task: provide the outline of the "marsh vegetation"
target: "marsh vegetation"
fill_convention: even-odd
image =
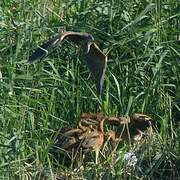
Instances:
[[[45,176],[48,180],[67,175],[72,178],[87,179],[94,177],[100,179],[180,179],[180,127],[179,123],[180,117],[180,41],[179,1],[175,0],[158,1],[106,0],[54,0],[50,1],[36,0],[21,1],[17,0],[8,1],[2,0],[0,4],[0,125],[0,179],[41,179]],[[98,101],[101,106],[101,111],[108,116],[117,115],[130,115],[136,112],[146,113],[155,121],[155,134],[150,138],[145,138],[140,144],[124,144],[107,156],[99,155],[99,164],[94,164],[94,153],[90,154],[88,159],[80,170],[75,171],[72,166],[68,166],[62,161],[56,159],[51,151],[56,130],[63,127],[76,127],[80,116],[84,112],[95,112],[95,106]],[[86,32],[93,34],[99,46],[108,57],[108,64],[105,77],[105,85],[101,100],[96,95],[96,87],[89,71],[82,60],[76,47],[70,43],[66,42],[53,53],[43,61],[32,65],[27,64],[28,56],[43,42],[62,30],[68,30]],[[136,167],[128,168],[124,158],[125,154],[132,151],[137,159]]]

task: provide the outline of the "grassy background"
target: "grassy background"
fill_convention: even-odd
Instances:
[[[125,114],[130,115],[134,112],[142,112],[151,116],[158,123],[158,133],[134,148],[138,159],[138,165],[128,174],[123,159],[124,155],[131,146],[124,145],[118,150],[107,157],[101,157],[101,163],[97,166],[90,162],[85,164],[84,171],[74,174],[80,178],[85,177],[89,179],[95,176],[99,179],[128,179],[149,178],[176,179],[180,178],[179,170],[180,164],[180,132],[179,128],[180,108],[180,56],[179,31],[180,27],[179,16],[180,4],[175,0],[158,1],[106,0],[60,0],[45,1],[41,0],[13,0],[9,1],[1,0],[0,5],[0,126],[0,179],[38,179],[42,170],[52,180],[63,168],[71,172],[71,167],[66,167],[62,162],[56,161],[50,151],[53,141],[52,132],[63,126],[76,127],[79,115],[83,112],[95,112],[97,100],[94,83],[88,70],[78,54],[78,50],[71,43],[66,43],[42,62],[30,66],[26,62],[29,54],[45,40],[62,30],[84,31],[92,33],[101,49],[108,54],[109,60],[105,78],[105,85],[101,103],[102,111],[108,115]]]

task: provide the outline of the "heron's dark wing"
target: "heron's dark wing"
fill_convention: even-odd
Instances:
[[[70,41],[78,45],[81,45],[83,41],[84,42],[85,42],[89,40],[89,37],[92,41],[93,39],[92,35],[91,35],[87,33],[75,32],[68,31],[59,34],[53,38],[46,42],[41,46],[35,50],[29,58],[28,61],[28,63],[32,63],[36,61],[37,60],[41,59],[45,57],[57,47],[63,40],[67,38]]]
[[[98,95],[100,95],[101,94],[104,82],[104,75],[107,63],[107,57],[99,48],[95,43],[91,43],[93,44],[90,44],[90,49],[88,53],[84,55],[87,65],[94,76],[95,77],[97,90]]]
[[[90,40],[89,39],[89,35],[90,35],[89,33],[81,32],[76,32],[68,31],[61,34],[61,41],[65,39],[66,39],[78,45],[81,45],[82,42]],[[94,40],[94,38],[92,36],[91,34],[92,40]]]
[[[48,41],[49,42],[46,42],[41,46],[35,50],[29,58],[28,61],[28,63],[32,63],[37,60],[41,59],[45,57],[57,47],[61,41],[61,37],[62,36],[58,35],[56,36]]]

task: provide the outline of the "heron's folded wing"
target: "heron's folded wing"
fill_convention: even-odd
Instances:
[[[49,42],[46,42],[41,46],[35,50],[29,58],[28,61],[28,63],[32,63],[37,60],[41,59],[45,57],[56,48],[59,44],[61,40],[61,36],[59,35],[56,36],[48,41]]]
[[[94,76],[94,77],[96,81],[97,92],[99,96],[101,94],[104,82],[104,75],[107,63],[107,57],[99,48],[95,43],[93,43],[90,45],[90,49],[88,53],[86,55],[85,53],[85,58],[87,65]]]

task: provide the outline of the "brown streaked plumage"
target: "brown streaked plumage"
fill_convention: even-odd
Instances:
[[[90,149],[95,150],[96,157],[95,161],[97,165],[98,162],[99,152],[102,145],[103,145],[104,141],[104,120],[106,119],[101,119],[98,126],[91,131],[87,133],[82,134],[80,137],[80,139],[83,139],[82,146],[82,147],[86,149]]]
[[[86,62],[86,63],[94,77],[96,82],[97,94],[101,95],[102,90],[104,81],[104,75],[107,63],[107,57],[99,48],[95,42],[94,44],[94,39],[92,35],[88,33],[84,32],[74,32],[69,31],[61,33],[60,33],[53,38],[46,42],[41,46],[35,50],[29,58],[27,63],[32,63],[40,59],[44,58],[48,55],[65,39],[66,39],[78,45],[83,53],[84,58]]]
[[[131,116],[107,117],[102,113],[84,113],[80,116],[80,120],[77,128],[73,129],[68,128],[61,130],[59,135],[56,140],[55,147],[59,149],[65,150],[67,152],[75,152],[76,156],[79,157],[81,156],[79,152],[82,150],[83,154],[92,150],[96,152],[96,163],[98,162],[98,158],[100,149],[104,147],[102,151],[104,151],[109,141],[113,142],[112,144],[116,150],[117,146],[118,148],[117,143],[128,143],[134,142],[139,143],[145,135],[151,135],[153,131],[151,123],[152,119],[148,116],[144,114],[139,113],[135,113]],[[106,128],[104,132],[104,128],[105,124],[118,126],[118,129],[114,130],[106,130]]]
[[[60,131],[60,133],[57,139],[56,138],[55,147],[56,147],[60,148],[64,150],[68,150],[73,148],[77,148],[79,145],[79,137],[82,132],[82,130],[77,128],[78,129],[69,129],[66,131]]]
[[[126,124],[130,123],[130,118],[127,116],[121,116],[119,117],[110,117],[106,118],[105,123],[105,124],[116,125],[117,126]]]

